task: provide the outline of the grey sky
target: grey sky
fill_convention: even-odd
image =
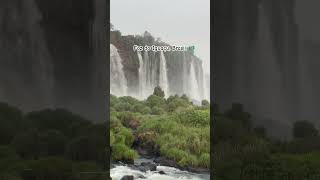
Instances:
[[[320,7],[320,1],[318,0],[296,0],[296,16],[298,25],[303,38],[305,39],[316,40],[320,40],[320,21],[319,23],[320,13],[319,9]]]
[[[195,45],[195,54],[204,61],[204,68],[206,72],[210,72],[210,0],[111,0],[111,13],[110,18],[114,28],[120,30],[124,34],[141,34],[147,30],[155,37],[160,37],[162,41],[167,42],[172,45],[182,45],[184,46]]]

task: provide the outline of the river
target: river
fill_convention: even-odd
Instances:
[[[151,171],[143,172],[126,165],[114,164],[113,163],[114,167],[110,170],[110,175],[112,178],[112,180],[120,180],[123,176],[128,175],[133,175],[135,180],[188,180],[209,180],[211,175],[207,174],[201,174],[193,173],[186,171],[182,171],[178,169],[172,167],[162,166],[157,166],[157,171]],[[139,165],[142,162],[152,162],[152,160],[144,159],[139,159],[135,160],[135,165]],[[159,171],[162,171],[166,174],[159,174]]]

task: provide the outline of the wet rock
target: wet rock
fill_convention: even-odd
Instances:
[[[156,171],[157,167],[157,165],[153,163],[149,162],[142,162],[140,165],[139,169],[142,171],[146,172],[147,171]]]
[[[124,176],[120,179],[123,180],[134,180],[134,177],[130,175],[125,175],[127,176]]]
[[[194,173],[205,174],[206,173],[210,173],[210,170],[205,168],[201,168],[187,167],[186,170]]]
[[[146,179],[146,177],[142,175],[139,175],[138,178],[141,179]]]
[[[158,173],[163,175],[167,174],[163,171],[159,171]]]
[[[179,169],[185,169],[179,165],[178,164],[176,161],[172,160],[162,157],[159,157],[155,159],[154,162],[159,164],[163,166],[173,167]]]
[[[199,174],[206,173],[210,173],[209,169],[205,168],[197,168],[189,166],[187,166],[183,167],[179,165],[176,161],[168,159],[164,157],[159,157],[155,159],[154,162],[163,166],[173,167],[184,171],[187,171],[195,173],[201,173]]]

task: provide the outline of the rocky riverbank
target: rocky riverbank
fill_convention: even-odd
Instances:
[[[149,159],[139,158],[132,164],[128,164],[120,162],[116,163],[112,163],[110,167],[111,167],[110,174],[113,180],[120,180],[147,179],[159,180],[166,179],[166,180],[182,178],[187,179],[194,179],[205,180],[210,179],[210,175],[208,170],[204,171],[199,169],[195,169],[189,168],[194,171],[190,171],[186,168],[182,169],[184,168],[179,167],[179,168],[174,167],[176,163],[168,161],[163,158]]]

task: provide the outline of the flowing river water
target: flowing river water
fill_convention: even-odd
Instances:
[[[112,179],[113,180],[122,180],[120,179],[124,176],[129,175],[133,175],[135,180],[166,180],[209,180],[210,178],[210,174],[199,174],[186,171],[182,171],[178,169],[172,167],[162,166],[157,166],[157,170],[155,171],[150,171],[144,172],[136,169],[124,164],[112,164],[114,165],[112,169],[110,169],[110,175]],[[152,160],[144,159],[139,159],[135,160],[135,165],[139,165],[143,162],[152,162]],[[162,171],[166,174],[159,174],[159,171]]]

